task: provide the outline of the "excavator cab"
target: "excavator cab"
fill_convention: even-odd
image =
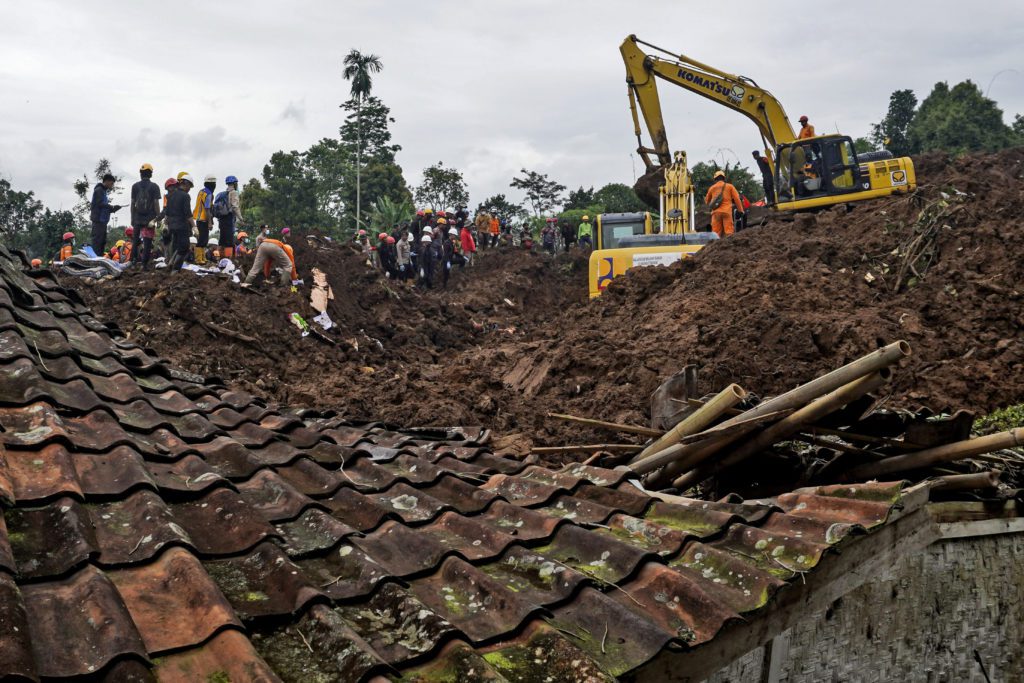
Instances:
[[[869,189],[870,185],[861,182],[860,170],[852,140],[845,136],[823,136],[796,141],[778,146],[776,152],[776,182],[779,208],[799,208],[786,205],[790,203],[810,201]]]

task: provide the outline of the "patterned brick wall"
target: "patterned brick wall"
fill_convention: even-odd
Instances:
[[[935,543],[919,555],[908,558],[889,574],[863,585],[834,603],[824,614],[788,631],[788,653],[781,663],[781,683],[861,682],[865,683],[898,681],[934,683],[985,682],[974,654],[977,650],[992,682],[1024,681],[1024,534],[957,539]],[[716,683],[761,682],[765,656],[764,648],[757,648],[707,680]]]

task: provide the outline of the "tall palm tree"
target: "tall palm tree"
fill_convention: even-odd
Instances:
[[[361,202],[361,105],[370,94],[372,89],[372,74],[379,73],[382,69],[382,62],[378,56],[370,54],[362,54],[359,50],[352,49],[343,61],[343,77],[350,82],[350,90],[351,96],[356,102],[357,126],[357,177],[356,228],[361,227],[360,209]]]

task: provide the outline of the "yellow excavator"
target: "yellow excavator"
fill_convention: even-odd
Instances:
[[[710,232],[694,232],[694,192],[689,173],[685,152],[676,152],[672,163],[665,167],[659,191],[659,223],[656,229],[650,212],[600,214],[597,218],[594,247],[589,260],[589,285],[591,298],[599,296],[613,279],[635,267],[672,264],[693,255],[709,241],[717,239],[717,235]]]
[[[673,162],[668,143],[657,86],[660,79],[700,95],[748,117],[757,125],[772,174],[774,196],[766,197],[766,203],[780,211],[812,210],[912,191],[917,186],[913,161],[907,157],[894,159],[889,152],[856,153],[852,138],[834,133],[799,140],[780,102],[750,78],[727,73],[683,55],[676,54],[645,42],[631,34],[620,47],[627,73],[628,95],[640,153],[648,172],[637,182],[636,191],[646,201],[653,203],[659,199],[654,189],[663,184],[664,174]],[[640,121],[641,113],[654,146],[644,146]],[[658,54],[647,54],[641,46],[645,47]]]

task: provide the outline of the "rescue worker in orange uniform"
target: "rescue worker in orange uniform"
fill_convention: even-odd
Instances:
[[[711,228],[721,238],[728,235],[733,235],[735,231],[733,219],[733,211],[736,210],[738,217],[743,215],[743,206],[739,195],[735,187],[727,182],[724,171],[719,170],[714,173],[714,183],[709,189],[705,198],[705,204],[711,208]]]
[[[280,281],[282,285],[288,285],[290,281],[298,280],[298,275],[295,264],[294,253],[290,245],[275,239],[264,238],[259,239],[254,264],[246,276],[243,286],[251,286],[261,271],[268,279],[273,267],[280,269]]]
[[[248,254],[250,250],[247,245],[248,241],[248,233],[244,231],[241,231],[236,234],[235,255],[243,255]]]
[[[496,215],[492,215],[489,224],[489,231],[491,238],[490,247],[497,247],[500,233],[500,222]]]
[[[807,115],[803,115],[798,119],[801,124],[801,128],[798,135],[798,139],[803,139],[815,137],[816,134],[813,125],[809,124]]]
[[[74,246],[75,236],[73,232],[65,232],[62,237],[63,243],[56,260],[62,262],[71,257],[74,253]]]

